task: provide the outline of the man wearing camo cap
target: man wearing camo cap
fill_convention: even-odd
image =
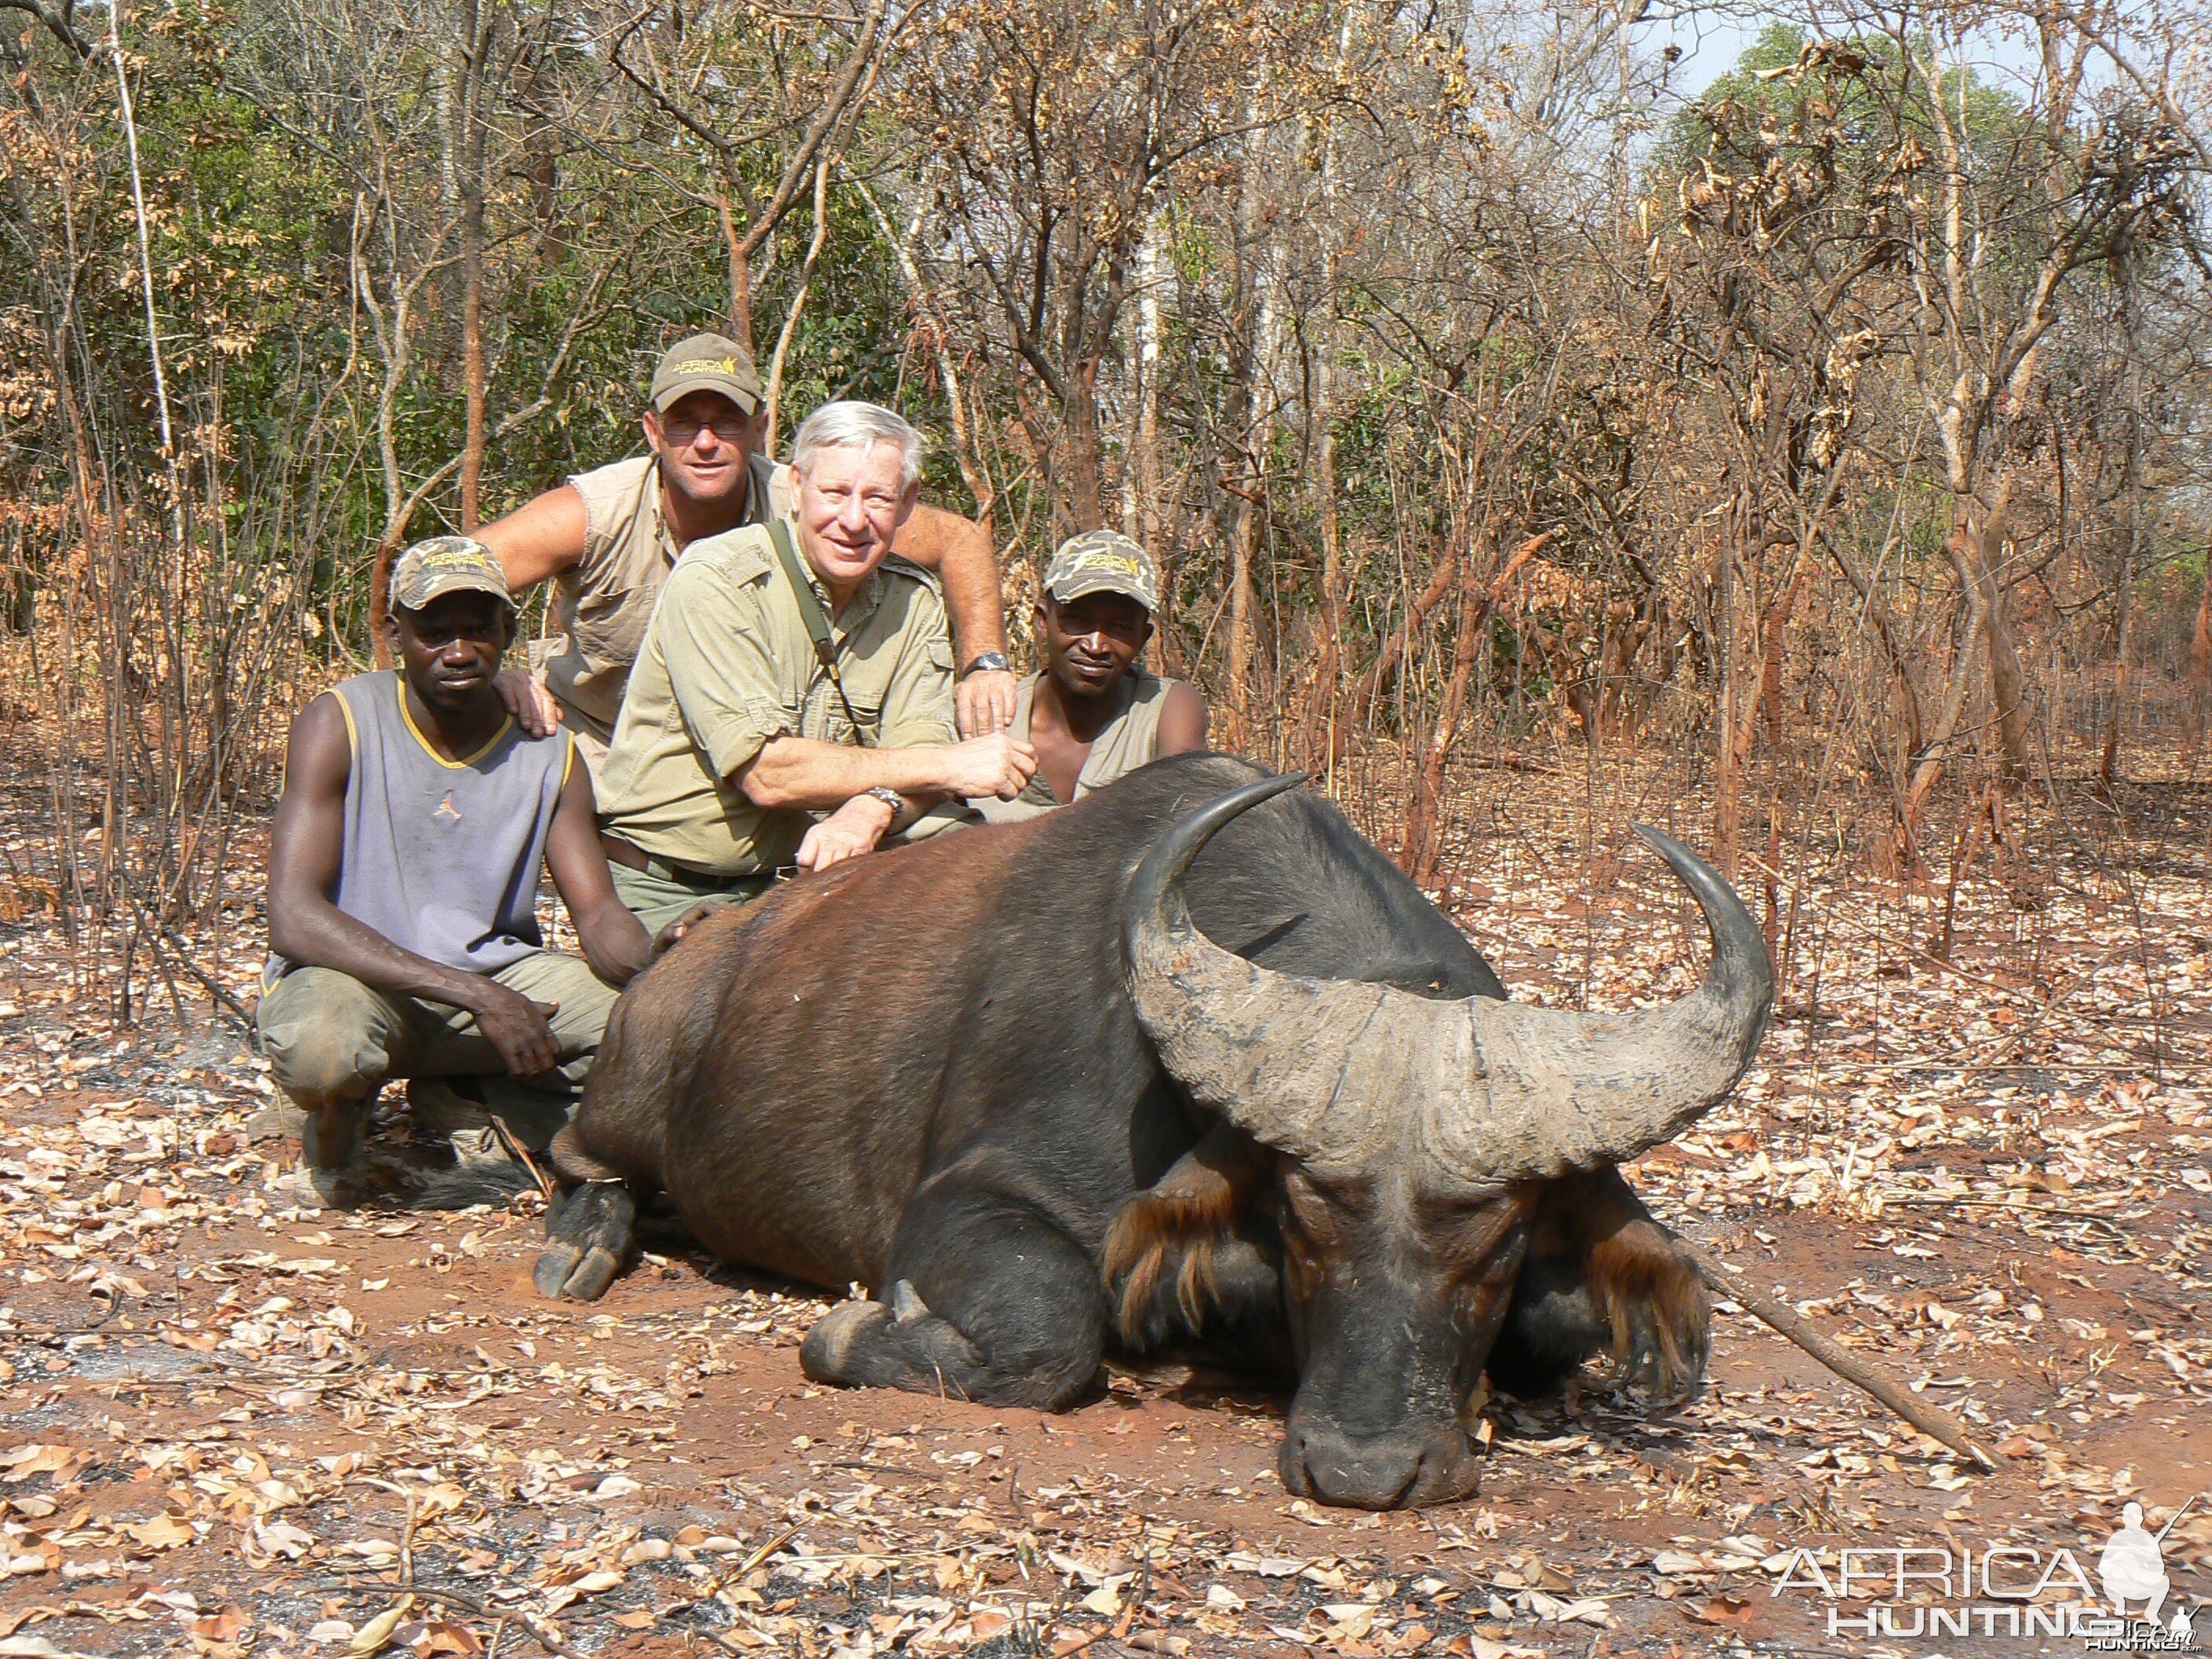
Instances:
[[[649,453],[579,474],[477,532],[502,563],[515,594],[551,577],[559,633],[538,665],[538,686],[519,672],[503,677],[502,695],[532,731],[550,732],[558,712],[595,770],[602,764],[653,609],[675,561],[690,544],[745,526],[766,524],[793,511],[788,471],[767,453],[765,392],[750,354],[728,337],[708,333],[681,341],[665,353],[653,376],[641,426]],[[939,580],[957,647],[956,703],[961,732],[973,737],[1000,731],[1011,713],[1015,682],[1006,660],[996,556],[983,530],[956,514],[919,504],[899,532],[896,551]]]
[[[523,1143],[542,1150],[567,1117],[622,986],[650,959],[650,936],[617,896],[597,835],[592,781],[566,732],[532,738],[506,713],[493,682],[518,625],[504,571],[481,543],[453,535],[415,544],[393,567],[390,613],[400,667],[354,677],[314,699],[293,721],[273,836],[267,904],[270,951],[256,1019],[275,1081],[290,1104],[264,1127],[300,1135],[302,1164],[277,1184],[307,1206],[354,1204],[369,1189],[363,1134],[371,1106],[387,1078],[407,1078],[416,1115],[443,1133],[484,1135],[495,1118]],[[534,915],[542,860],[574,924],[582,957],[546,951]]]
[[[976,799],[969,803],[991,822],[1025,818],[1061,806],[1158,757],[1203,748],[1209,722],[1206,705],[1195,686],[1151,675],[1140,664],[1158,602],[1158,574],[1138,543],[1117,532],[1101,529],[1078,535],[1061,544],[1045,570],[1033,622],[1044,665],[1019,683],[1010,732],[1034,746],[1038,767],[1026,788],[1013,799]]]

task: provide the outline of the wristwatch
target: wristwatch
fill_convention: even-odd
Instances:
[[[1004,652],[992,651],[981,653],[969,661],[962,671],[958,678],[963,680],[977,672],[986,670],[1011,673],[1011,662]]]
[[[885,804],[890,811],[894,823],[905,810],[905,800],[899,792],[887,786],[876,786],[865,790],[864,793]]]

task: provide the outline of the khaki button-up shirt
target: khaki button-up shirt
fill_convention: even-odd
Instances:
[[[787,735],[851,744],[856,738],[836,691],[818,664],[802,615],[765,526],[747,526],[691,544],[667,577],[631,673],[599,785],[600,821],[608,830],[649,854],[700,873],[726,879],[788,866],[815,814],[756,807],[731,778],[774,738]],[[893,555],[866,579],[832,628],[845,692],[872,746],[892,749],[953,744],[953,665],[947,617],[933,576]],[[826,615],[830,599],[807,572]]]

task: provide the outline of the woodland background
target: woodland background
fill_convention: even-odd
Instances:
[[[1158,657],[1209,691],[1222,746],[1310,769],[1432,888],[1465,874],[1481,778],[1641,776],[1787,930],[1780,872],[1816,857],[1921,886],[1944,878],[1942,955],[1961,875],[1983,860],[1998,906],[2039,904],[2039,838],[2118,810],[2125,779],[2191,777],[2212,690],[2206,561],[2208,21],[2189,5],[1854,4],[1778,13],[1735,69],[1692,98],[1642,2],[1498,9],[1447,3],[875,0],[283,0],[88,8],[69,0],[0,0],[0,659],[14,764],[51,821],[5,848],[9,919],[43,911],[122,963],[219,915],[232,854],[266,813],[285,720],[306,695],[369,660],[367,597],[378,551],[501,514],[569,473],[635,451],[641,390],[665,343],[708,325],[753,342],[783,431],[821,398],[864,395],[902,407],[934,437],[930,494],[991,526],[1018,629],[1042,553],[1073,529],[1111,523],[1141,538],[1169,574]]]

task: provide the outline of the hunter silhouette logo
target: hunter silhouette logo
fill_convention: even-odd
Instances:
[[[2097,1563],[2100,1583],[2113,1611],[2124,1618],[2130,1601],[2145,1603],[2136,1618],[2156,1624],[2172,1587],[2164,1566],[2162,1545],[2166,1536],[2195,1504],[2194,1496],[2154,1535],[2142,1527],[2143,1512],[2140,1503],[2128,1502],[2123,1510],[2123,1524],[2103,1547]],[[2185,1607],[2177,1610],[2170,1630],[2178,1634],[2189,1632],[2194,1626]]]
[[[433,815],[435,818],[458,823],[461,820],[463,815],[454,805],[450,790],[446,793],[442,801]]]

